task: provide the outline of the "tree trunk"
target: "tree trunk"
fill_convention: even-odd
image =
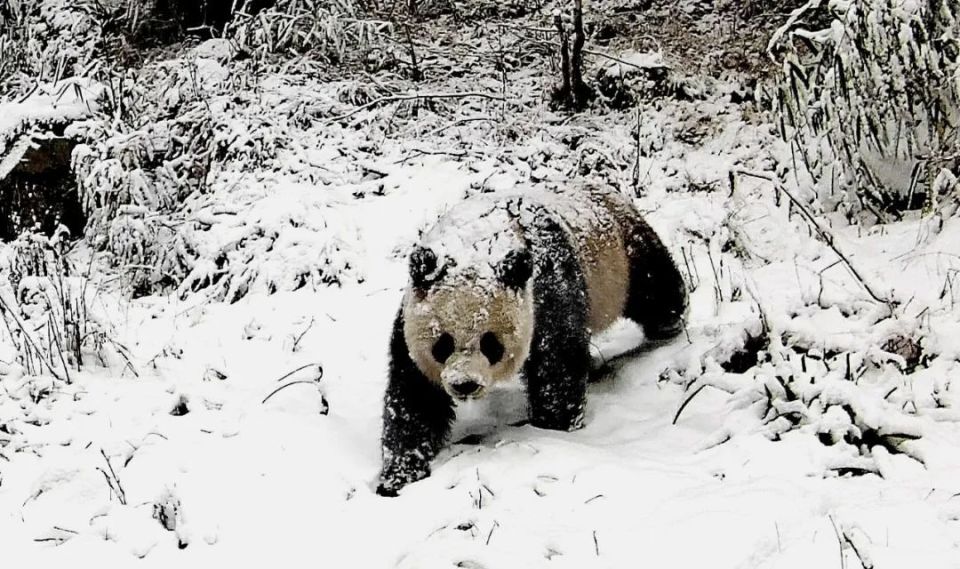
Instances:
[[[585,109],[593,95],[593,90],[583,81],[583,50],[585,42],[585,35],[583,27],[582,6],[582,0],[574,0],[573,20],[574,35],[571,55],[569,35],[563,24],[560,14],[555,16],[554,22],[560,36],[560,51],[562,83],[554,92],[553,97],[555,104],[572,111],[581,111]]]
[[[555,98],[558,103],[569,109],[574,108],[574,101],[571,86],[571,77],[569,47],[569,42],[567,33],[563,26],[561,15],[557,14],[555,17],[555,23],[560,37],[561,47],[560,47],[562,83],[558,92],[555,93]]]
[[[583,51],[585,40],[585,36],[583,27],[582,0],[575,0],[573,17],[574,31],[574,37],[572,57],[570,63],[572,95],[574,110],[580,111],[585,109],[592,95],[591,91],[583,79]]]

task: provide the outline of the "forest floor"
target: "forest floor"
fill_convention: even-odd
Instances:
[[[592,56],[590,77],[627,74],[633,101],[621,105],[599,102],[578,116],[549,109],[553,74],[530,29],[543,19],[535,14],[471,26],[439,25],[417,31],[421,82],[409,79],[409,64],[345,77],[305,58],[251,73],[248,64],[214,58],[217,42],[183,48],[145,66],[193,70],[193,94],[224,116],[236,139],[274,141],[253,158],[219,164],[178,213],[202,259],[227,251],[229,277],[213,286],[198,263],[179,289],[132,297],[122,272],[102,261],[90,243],[80,241],[69,254],[90,290],[87,310],[117,349],[62,378],[23,369],[12,335],[0,331],[0,549],[3,558],[40,566],[200,566],[253,563],[422,568],[592,567],[841,568],[956,568],[960,561],[960,391],[953,383],[960,361],[960,220],[923,218],[918,211],[887,225],[850,225],[845,215],[819,210],[808,178],[792,169],[791,153],[752,98],[761,51],[718,50],[696,66],[697,50],[647,34],[622,34],[590,48],[621,60]],[[568,434],[517,424],[525,412],[520,383],[460,409],[452,443],[434,462],[433,475],[388,499],[375,494],[389,333],[406,281],[406,256],[418,233],[472,191],[563,184],[572,179],[613,184],[631,196],[672,251],[690,286],[692,303],[686,333],[670,344],[620,363],[590,388],[585,428]],[[598,358],[639,342],[642,332],[624,324],[595,340]],[[16,292],[18,301],[45,289],[29,278]],[[15,247],[0,244],[0,266],[13,262]],[[817,237],[816,226],[832,233],[832,245]]]

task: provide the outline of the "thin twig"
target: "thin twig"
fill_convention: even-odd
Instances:
[[[634,197],[639,197],[640,170],[641,148],[640,149],[641,139],[641,107],[638,105],[636,115],[636,145],[635,162],[633,176],[633,191]]]
[[[482,92],[460,92],[444,93],[419,93],[385,96],[379,98],[360,106],[345,114],[328,119],[324,122],[328,124],[339,121],[350,117],[360,112],[386,103],[416,100],[450,99],[476,97],[499,101],[503,100],[503,96]]]
[[[464,151],[435,151],[419,149],[413,149],[411,154],[394,162],[394,164],[402,164],[423,156],[451,156],[457,158],[464,158],[468,153]]]
[[[52,312],[48,314],[48,326],[50,339],[56,344],[56,352],[61,362],[65,375],[65,380],[67,384],[72,384],[72,379],[70,375],[68,366],[63,354],[63,347],[59,335],[57,334]],[[76,350],[79,351],[79,346]]]
[[[673,418],[672,423],[674,425],[676,424],[681,414],[687,405],[691,402],[693,398],[701,392],[708,384],[704,383],[688,396],[683,402],[678,409]]]
[[[109,459],[102,448],[100,452],[104,459],[110,472],[109,476],[103,469],[100,469],[107,481],[110,487],[118,497],[122,505],[127,505],[125,492],[115,472]]]
[[[292,351],[297,352],[300,343],[305,336],[312,328],[315,322],[315,318],[311,318],[309,325],[298,335],[294,339]]]
[[[410,52],[412,72],[411,77],[416,83],[424,78],[423,74],[419,67],[416,53],[410,30],[410,25],[404,25],[404,29]]]
[[[499,523],[495,520],[490,530],[486,539],[485,545],[489,545],[491,539],[495,529],[499,526]]]
[[[274,390],[262,400],[262,404],[265,404],[269,399],[282,390],[293,385],[300,384],[307,384],[316,385],[316,382],[311,380],[297,380],[282,385],[278,387]]]
[[[841,569],[846,569],[845,557],[843,553],[843,540],[840,532],[832,516],[828,516],[829,521],[832,525],[835,532],[839,547]]]
[[[438,128],[432,131],[427,132],[425,136],[429,136],[438,134],[444,131],[470,122],[481,121],[494,121],[494,118],[487,116],[472,116],[459,119],[450,124]]]
[[[323,376],[323,369],[321,365],[316,363],[311,363],[302,366],[291,371],[277,379],[274,383],[278,383],[301,371],[309,368],[315,366],[317,367],[319,376],[314,381],[319,381]]]
[[[608,54],[584,48],[582,51],[587,54],[607,59],[645,72],[650,70],[653,66],[645,66],[630,62],[615,56]],[[665,63],[662,63],[655,68],[670,69],[670,66]]]
[[[868,557],[864,557],[865,552],[861,552],[851,535],[844,531],[843,536],[844,540],[848,543],[860,562],[862,569],[875,569],[872,560]]]

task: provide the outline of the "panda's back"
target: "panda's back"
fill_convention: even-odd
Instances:
[[[623,313],[629,288],[629,263],[624,242],[624,228],[629,216],[636,215],[627,198],[616,191],[587,186],[576,186],[557,190],[541,189],[481,194],[472,196],[449,209],[423,237],[422,244],[430,248],[448,264],[450,276],[474,283],[495,282],[494,268],[513,250],[524,246],[526,242],[525,226],[536,221],[545,211],[565,228],[578,256],[585,278],[589,300],[589,325],[593,332],[603,331]]]

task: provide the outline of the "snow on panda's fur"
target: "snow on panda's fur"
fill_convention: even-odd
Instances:
[[[403,486],[430,475],[430,462],[444,443],[454,416],[453,401],[481,397],[497,382],[509,381],[522,373],[526,380],[530,417],[533,426],[568,431],[582,427],[590,359],[589,339],[623,315],[642,325],[647,340],[665,340],[681,332],[687,305],[687,293],[680,274],[662,242],[625,196],[615,191],[593,187],[576,187],[557,191],[537,190],[512,194],[478,194],[451,208],[423,238],[410,256],[410,282],[395,322],[391,346],[390,376],[386,393],[382,442],[383,463],[378,494],[393,495]]]

